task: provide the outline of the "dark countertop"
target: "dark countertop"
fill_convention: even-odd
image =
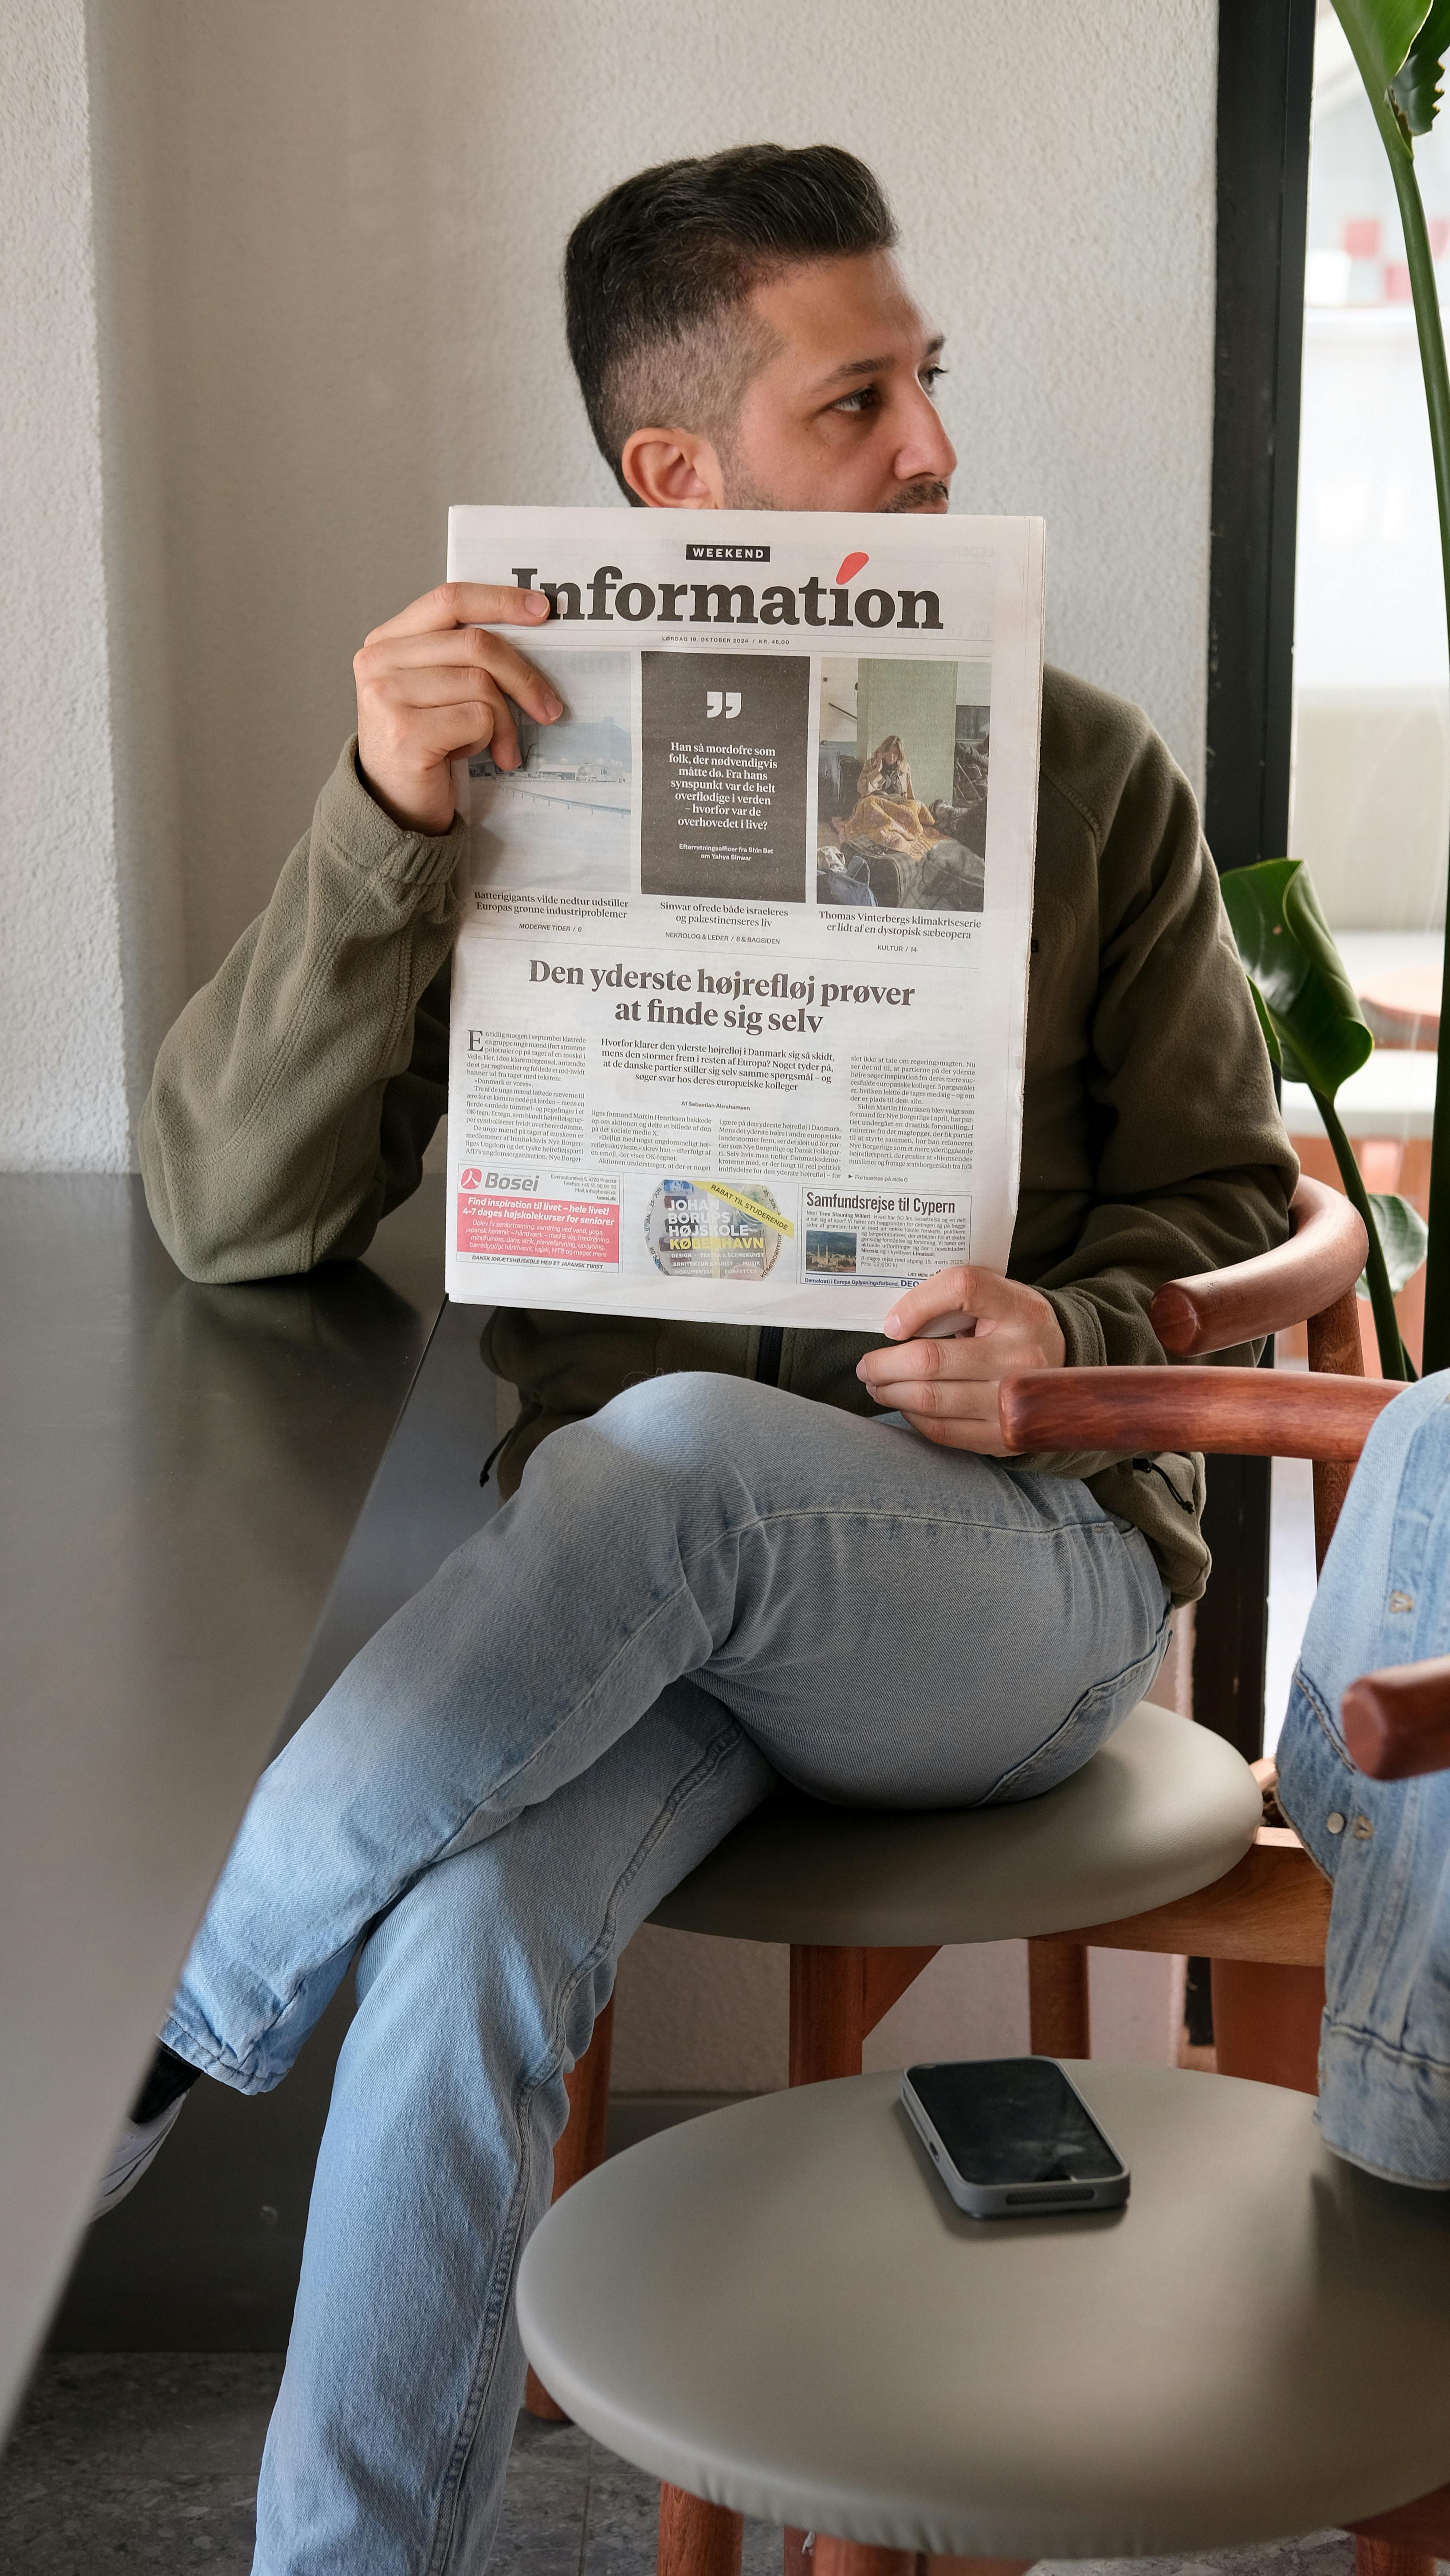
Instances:
[[[168,2002],[174,1978],[255,1779],[283,1727],[331,1678],[319,1666],[321,1617],[443,1303],[441,1184],[435,1180],[385,1224],[368,1259],[301,1280],[214,1289],[185,1282],[154,1236],[137,1181],[100,1177],[0,1176],[0,1634],[0,2421],[2,2425],[72,2258],[100,2167]],[[348,1614],[363,1635],[377,1622],[364,1606]]]

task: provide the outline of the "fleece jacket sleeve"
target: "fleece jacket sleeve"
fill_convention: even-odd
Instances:
[[[1153,1292],[1167,1279],[1242,1262],[1283,1242],[1298,1166],[1275,1100],[1271,1070],[1188,783],[1138,711],[1122,710],[1137,719],[1136,739],[1094,778],[1090,761],[1054,775],[1051,741],[1044,735],[1042,797],[1072,801],[1095,849],[1096,867],[1078,886],[1098,907],[1096,992],[1087,1015],[1087,1060],[1079,1069],[1095,1182],[1071,1251],[1037,1272],[1036,1285],[1050,1298],[1065,1335],[1069,1365],[1140,1364],[1164,1359],[1147,1314]],[[1246,1350],[1222,1355],[1243,1364]]]
[[[319,797],[309,829],[289,856],[267,909],[244,933],[211,981],[192,998],[162,1045],[140,1127],[141,1164],[152,1218],[178,1265],[194,1280],[227,1282],[307,1272],[322,1260],[361,1254],[381,1217],[416,1188],[427,1143],[447,1105],[448,964],[456,925],[462,823],[437,838],[403,831],[385,815],[360,782],[353,740]]]

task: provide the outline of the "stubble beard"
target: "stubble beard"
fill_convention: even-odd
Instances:
[[[753,482],[741,466],[738,457],[717,440],[724,487],[724,506],[730,509],[768,511],[789,507],[770,491]],[[940,478],[924,476],[905,484],[887,500],[878,504],[876,515],[941,510],[949,504],[949,486]]]

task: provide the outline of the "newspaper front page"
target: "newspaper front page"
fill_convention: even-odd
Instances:
[[[486,754],[456,765],[459,806],[468,824],[466,905],[452,973],[447,1289],[461,1301],[775,1325],[878,1329],[901,1288],[960,1260],[1005,1267],[1017,1197],[1041,695],[1044,526],[1035,518],[463,508],[450,512],[449,578],[544,589],[553,605],[543,628],[502,630],[548,676],[566,711],[552,726],[519,716],[522,767],[502,772]]]

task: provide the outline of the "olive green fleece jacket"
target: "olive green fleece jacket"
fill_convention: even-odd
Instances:
[[[1073,1367],[1164,1361],[1147,1309],[1163,1280],[1236,1262],[1283,1241],[1297,1166],[1275,1104],[1270,1068],[1187,783],[1138,708],[1050,667],[1045,677],[1020,1199],[1008,1270],[1052,1302]],[[164,1040],[141,1125],[141,1159],[151,1213],[166,1246],[189,1277],[216,1283],[294,1274],[365,1251],[379,1220],[418,1185],[424,1151],[447,1103],[448,963],[459,910],[463,826],[436,838],[400,830],[365,791],[349,743],[264,911]],[[520,1391],[521,1415],[499,1463],[500,1488],[512,1492],[537,1442],[643,1378],[688,1369],[755,1374],[759,1328],[500,1309],[483,1337],[485,1359]],[[1196,1597],[1206,1580],[1202,1461],[1193,1455],[1111,1460],[1100,1454],[1014,1462],[1085,1476],[1099,1502],[1144,1531],[1175,1600]],[[805,1329],[786,1332],[777,1373],[781,1388],[870,1417],[876,1410],[854,1370],[878,1336]]]

